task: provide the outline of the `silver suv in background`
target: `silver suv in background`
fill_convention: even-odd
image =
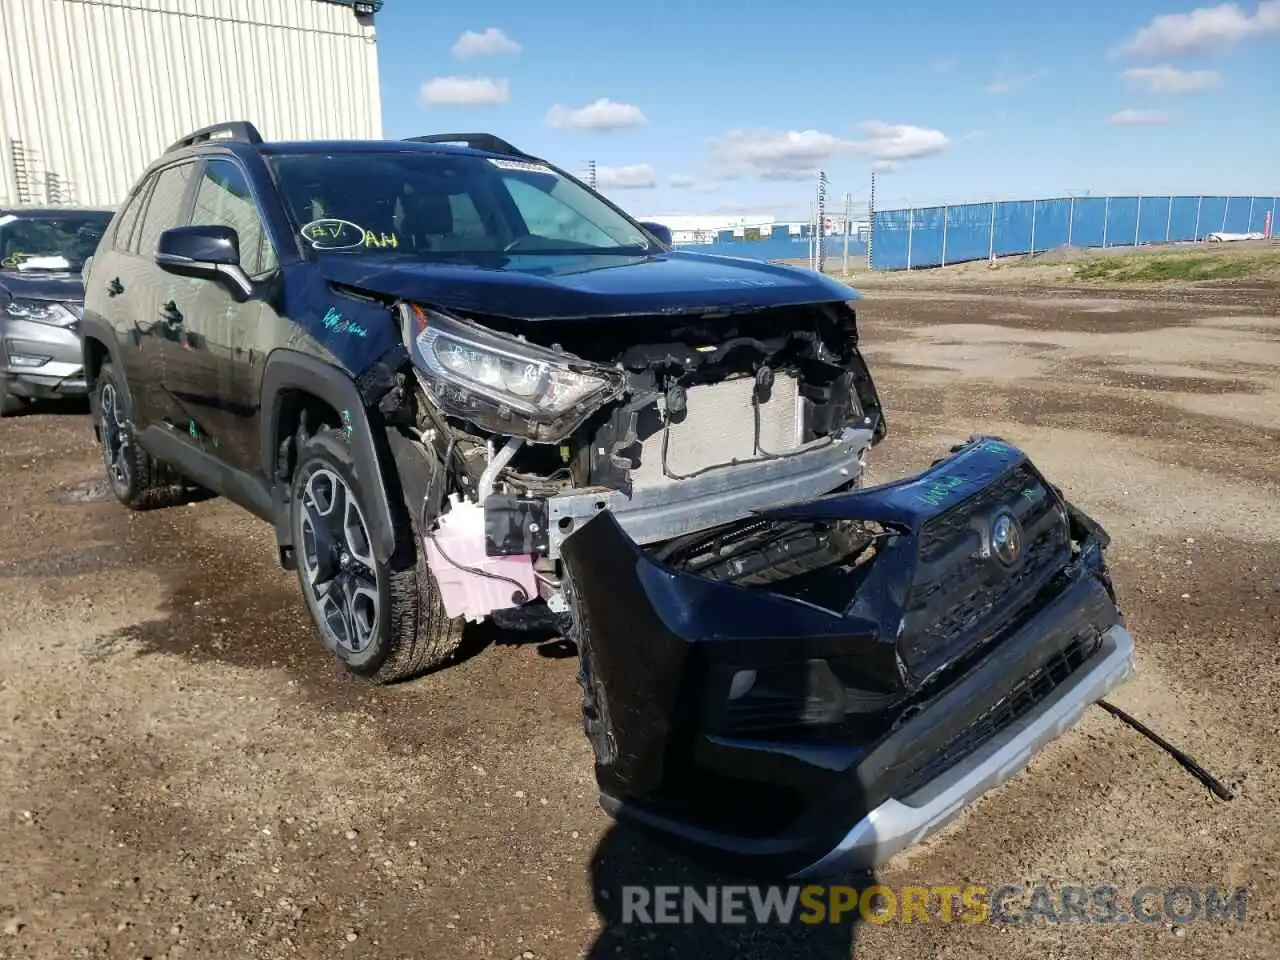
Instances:
[[[31,399],[83,396],[86,391],[79,327],[85,297],[81,271],[95,250],[113,215],[113,210],[66,207],[23,207],[0,210],[0,416],[18,412]]]

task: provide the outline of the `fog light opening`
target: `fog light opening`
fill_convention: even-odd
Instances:
[[[8,361],[11,366],[29,368],[33,368],[43,366],[52,359],[48,356],[9,352],[7,356]]]
[[[737,700],[747,695],[754,686],[757,680],[757,672],[753,669],[735,671],[731,681],[728,696],[729,701]]]

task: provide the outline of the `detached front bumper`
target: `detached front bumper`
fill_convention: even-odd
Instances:
[[[1037,502],[1027,477],[1040,477],[1018,451],[994,440],[972,444],[917,478],[791,508],[776,515],[877,520],[897,530],[843,606],[835,610],[773,590],[704,579],[659,562],[605,511],[577,530],[563,545],[582,651],[587,720],[604,809],[710,855],[770,876],[815,877],[874,867],[938,829],[984,792],[1012,775],[1132,672],[1133,645],[1116,604],[1102,555],[1107,536],[1045,484]],[[1027,522],[1026,572],[971,554],[971,535],[1005,513]],[[930,605],[979,611],[942,641]],[[770,677],[802,677],[799,684],[769,686]],[[1000,600],[975,607],[974,594]],[[937,491],[962,491],[950,501]]]
[[[7,318],[0,327],[0,376],[5,377],[7,389],[14,395],[38,399],[84,396],[87,391],[80,338],[76,329]]]

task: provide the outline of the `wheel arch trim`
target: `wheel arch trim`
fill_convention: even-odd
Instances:
[[[283,347],[269,354],[264,370],[261,394],[260,468],[279,492],[279,503],[287,508],[287,478],[277,475],[277,456],[283,437],[280,431],[284,399],[289,390],[312,395],[332,407],[340,416],[348,438],[356,477],[372,502],[364,505],[377,560],[385,563],[396,553],[397,541],[382,460],[379,455],[369,414],[355,383],[345,371],[314,357]],[[287,516],[281,516],[277,524],[278,534],[287,526]]]
[[[106,354],[104,362],[112,362],[117,385],[124,391],[129,417],[133,416],[133,395],[122,364],[120,344],[115,331],[108,323],[98,317],[86,315],[81,322],[81,350],[84,373],[88,390],[92,394],[102,363],[93,365],[93,352],[90,348],[91,341],[96,341],[105,348]]]

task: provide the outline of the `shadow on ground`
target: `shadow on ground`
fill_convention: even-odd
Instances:
[[[791,922],[757,922],[748,889],[738,896],[746,922],[708,922],[691,908],[691,922],[665,923],[637,922],[638,911],[631,909],[645,894],[628,893],[627,887],[646,890],[652,919],[656,887],[692,888],[700,898],[709,899],[708,888],[718,896],[729,886],[754,888],[761,899],[768,894],[767,881],[737,876],[691,858],[660,843],[640,830],[625,824],[613,824],[602,837],[589,866],[595,907],[604,924],[599,935],[584,956],[589,960],[609,958],[669,958],[785,960],[802,957],[818,960],[847,960],[854,955],[855,927],[861,921],[856,908],[832,924],[824,915],[818,923],[797,896]],[[860,892],[875,883],[865,875],[856,881],[839,881],[854,884]],[[785,897],[803,887],[779,885],[775,890]],[[684,911],[677,905],[671,912],[678,915]]]

